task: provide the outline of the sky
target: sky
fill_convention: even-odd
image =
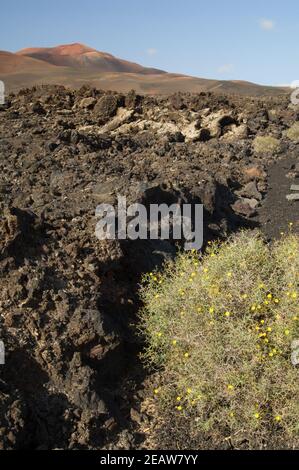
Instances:
[[[110,53],[118,57],[171,72],[176,72],[205,78],[246,80],[262,84],[279,85],[290,84],[299,79],[299,48],[297,44],[299,28],[299,0],[212,0],[80,0],[10,0],[6,2],[2,0],[0,12],[0,49],[14,52],[25,47],[43,47],[80,42],[96,49]]]

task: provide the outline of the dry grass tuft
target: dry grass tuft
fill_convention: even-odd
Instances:
[[[290,140],[295,141],[299,141],[299,123],[297,122],[296,121],[285,133],[285,134]]]
[[[280,145],[280,141],[277,139],[271,136],[258,136],[254,139],[253,143],[253,147],[255,152],[259,154],[272,153],[270,154],[276,153],[279,151]]]

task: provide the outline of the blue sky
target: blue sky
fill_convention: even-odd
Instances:
[[[1,5],[0,49],[14,51],[31,46],[49,46],[77,42],[81,42],[95,48],[144,65],[206,78],[247,80],[265,84],[287,84],[299,79],[299,49],[297,45],[299,26],[299,0],[254,0],[248,1],[236,0],[106,0],[10,0]]]

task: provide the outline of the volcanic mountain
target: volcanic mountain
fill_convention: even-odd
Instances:
[[[24,49],[16,53],[16,55],[41,60],[56,66],[62,66],[89,71],[105,73],[110,72],[128,73],[149,74],[156,74],[165,73],[163,71],[151,68],[142,67],[141,65],[137,64],[117,58],[110,54],[103,52],[101,52],[89,47],[78,43],[76,43],[69,45],[64,45],[51,48],[32,48]]]
[[[97,88],[114,90],[124,92],[134,89],[138,92],[144,94],[166,94],[180,91],[185,92],[191,92],[214,91],[224,93],[233,93],[251,96],[274,95],[285,93],[287,89],[275,87],[260,86],[252,83],[241,81],[224,81],[203,79],[180,74],[168,73],[158,69],[145,67],[129,61],[117,58],[108,53],[99,51],[79,43],[43,48],[29,48],[13,53],[0,50],[0,78],[4,83],[8,92],[35,85],[50,84],[57,84],[77,88],[87,84]]]

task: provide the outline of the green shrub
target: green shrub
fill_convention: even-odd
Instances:
[[[167,264],[163,272],[146,275],[141,291],[144,307],[141,313],[141,329],[147,340],[147,346],[142,358],[148,366],[161,371],[153,395],[158,404],[159,413],[165,417],[164,434],[173,435],[178,448],[188,448],[195,439],[199,447],[222,448],[229,444],[235,447],[252,448],[291,448],[299,444],[299,371],[291,362],[291,342],[299,337],[298,279],[299,273],[299,237],[291,234],[270,246],[264,242],[261,236],[246,231],[220,245],[212,244],[205,255],[199,258],[197,253],[179,255],[175,262]],[[182,421],[186,430],[182,433]],[[184,436],[181,443],[178,435]]]
[[[255,152],[258,153],[275,153],[279,151],[280,145],[280,141],[277,139],[271,136],[258,136],[254,139],[253,143],[253,147]]]
[[[285,133],[285,134],[290,140],[295,141],[299,141],[299,123],[297,122],[296,121]]]

